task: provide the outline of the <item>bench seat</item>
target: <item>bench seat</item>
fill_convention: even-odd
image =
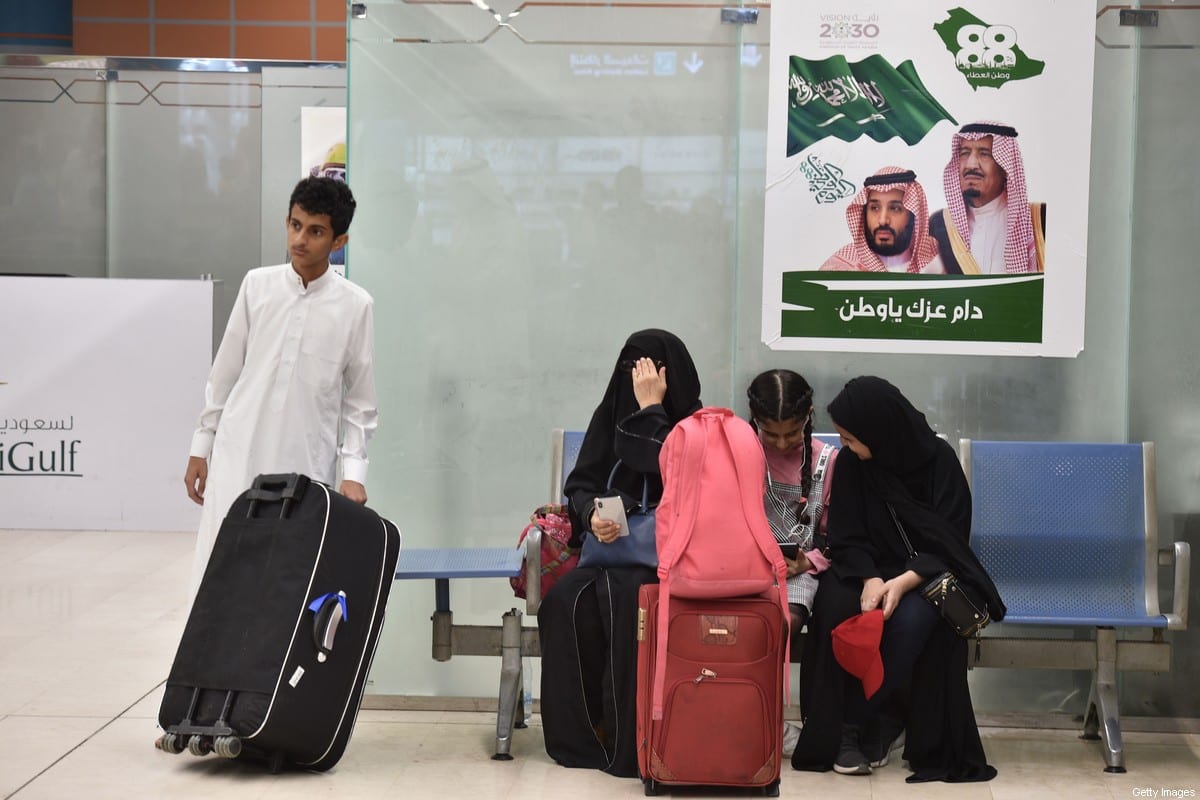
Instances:
[[[1122,444],[974,441],[960,440],[960,457],[972,491],[973,514],[971,546],[994,581],[1008,609],[1004,622],[987,628],[978,648],[969,648],[971,666],[1047,668],[1092,671],[1091,689],[1084,713],[1084,739],[1103,739],[1106,772],[1125,772],[1116,675],[1121,670],[1167,671],[1171,665],[1171,649],[1163,631],[1186,629],[1190,564],[1189,544],[1177,541],[1171,548],[1159,549],[1153,442]],[[1159,566],[1174,566],[1173,607],[1168,613],[1159,610]],[[1046,638],[1020,638],[1019,625],[1071,630],[1069,634]],[[1080,629],[1093,631],[1091,639],[1079,639]]]
[[[450,581],[456,579],[513,578],[525,571],[526,585],[525,613],[535,616],[541,600],[541,531],[534,527],[526,537],[523,547],[444,548],[408,549],[402,552],[396,568],[395,580],[432,579],[435,583],[435,609],[432,617],[432,657],[438,661],[448,661],[455,655],[499,656],[501,660],[494,760],[511,760],[511,739],[514,728],[524,728],[522,659],[541,656],[537,628],[525,628],[522,610],[515,607],[502,614],[500,626],[454,625],[450,596]],[[561,502],[563,482],[575,465],[584,432],[555,429],[552,433],[549,503]]]
[[[452,548],[409,549],[403,552],[396,569],[396,579],[425,579],[446,580],[460,578],[502,577],[511,578],[519,575],[524,564],[523,550],[512,547],[490,547],[472,549]]]

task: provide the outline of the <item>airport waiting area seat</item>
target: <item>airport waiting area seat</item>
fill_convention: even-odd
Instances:
[[[524,726],[522,658],[540,655],[537,628],[523,626],[525,614],[535,616],[541,601],[541,532],[535,527],[526,537],[522,547],[460,548],[410,548],[402,551],[396,570],[396,580],[433,579],[435,586],[435,609],[432,616],[432,657],[438,661],[448,661],[455,655],[500,656],[501,664],[498,698],[495,760],[509,760],[513,729]],[[450,580],[515,577],[525,570],[527,587],[524,613],[515,607],[504,613],[499,626],[454,625],[450,597]],[[562,502],[562,484],[576,463],[584,432],[555,429],[551,435],[550,503]]]
[[[1153,443],[1116,444],[976,441],[960,440],[960,458],[971,486],[973,502],[972,547],[992,577],[1008,609],[1004,622],[987,629],[978,649],[970,648],[972,666],[1091,670],[1091,687],[1084,715],[1083,738],[1103,739],[1106,771],[1125,772],[1118,703],[1117,672],[1124,670],[1168,671],[1171,665],[1170,641],[1163,632],[1187,628],[1190,548],[1184,541],[1160,549],[1158,536]],[[1172,609],[1164,613],[1159,606],[1159,566],[1173,567]],[[1053,638],[1022,637],[1015,626],[1049,627],[1063,631]],[[1090,639],[1079,639],[1079,631],[1091,631]]]
[[[1093,677],[1084,716],[1083,737],[1103,740],[1106,771],[1124,772],[1116,673],[1123,670],[1169,671],[1172,647],[1164,632],[1187,627],[1190,549],[1184,541],[1163,549],[1158,546],[1153,443],[1115,444],[974,441],[960,440],[960,457],[972,490],[974,510],[971,545],[995,581],[1009,610],[1005,621],[987,628],[977,648],[969,648],[969,664],[982,667],[1089,670]],[[524,615],[536,615],[540,600],[540,532],[534,528],[522,547],[408,549],[401,553],[396,579],[432,579],[435,583],[435,609],[432,618],[433,659],[445,661],[456,655],[501,656],[495,759],[509,759],[513,729],[523,726],[522,658],[541,655],[536,627],[524,627]],[[450,580],[515,577],[524,569],[528,588],[524,612],[515,607],[504,613],[498,626],[455,625],[450,603]],[[562,502],[564,479],[575,465],[584,432],[557,429],[552,432],[549,502]],[[1160,566],[1173,567],[1172,610],[1160,612],[1158,579]]]

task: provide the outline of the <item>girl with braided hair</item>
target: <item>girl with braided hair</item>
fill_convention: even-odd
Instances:
[[[801,546],[796,559],[788,559],[788,589],[793,631],[797,631],[807,622],[817,584],[816,575],[829,565],[822,551],[830,486],[837,448],[812,439],[813,390],[801,375],[791,370],[777,369],[761,373],[751,383],[747,391],[752,424],[762,441],[767,463],[766,512],[776,539],[782,543],[793,542]]]
[[[832,474],[838,448],[812,438],[813,389],[800,374],[790,370],[777,369],[760,373],[747,388],[751,423],[762,441],[767,467],[765,502],[767,518],[778,542],[799,544],[795,559],[785,556],[793,652],[799,652],[799,634],[810,616],[818,582],[816,576],[830,565],[823,552],[826,518]],[[789,756],[799,737],[799,728],[785,722],[783,753]]]

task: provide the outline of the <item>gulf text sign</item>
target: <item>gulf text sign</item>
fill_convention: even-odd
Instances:
[[[211,360],[212,283],[197,281],[0,277],[0,293],[7,309],[0,317],[0,529],[189,530],[198,521],[198,508],[186,498],[182,482],[189,440],[203,396],[204,385]]]

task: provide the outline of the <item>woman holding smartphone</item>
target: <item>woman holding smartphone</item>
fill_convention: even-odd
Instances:
[[[636,625],[639,585],[658,581],[654,568],[632,566],[611,568],[578,567],[559,579],[543,599],[538,614],[542,662],[541,709],[546,751],[559,765],[601,769],[618,776],[638,776],[636,741]],[[701,407],[699,378],[685,344],[668,331],[652,329],[632,333],[621,350],[604,394],[587,428],[576,464],[565,483],[575,547],[586,530],[602,543],[610,543],[621,534],[620,522],[600,517],[596,509],[596,499],[621,498],[629,507],[641,501],[644,487],[651,506],[656,505],[663,491],[657,456],[671,427]]]
[[[762,442],[767,464],[765,504],[768,521],[784,552],[788,575],[787,586],[794,651],[798,649],[798,635],[810,616],[818,583],[817,575],[828,567],[829,562],[824,553],[826,519],[837,447],[812,438],[813,389],[802,376],[792,370],[777,369],[764,372],[754,378],[747,390],[751,422]],[[790,756],[800,736],[800,728],[785,721],[783,753]]]

